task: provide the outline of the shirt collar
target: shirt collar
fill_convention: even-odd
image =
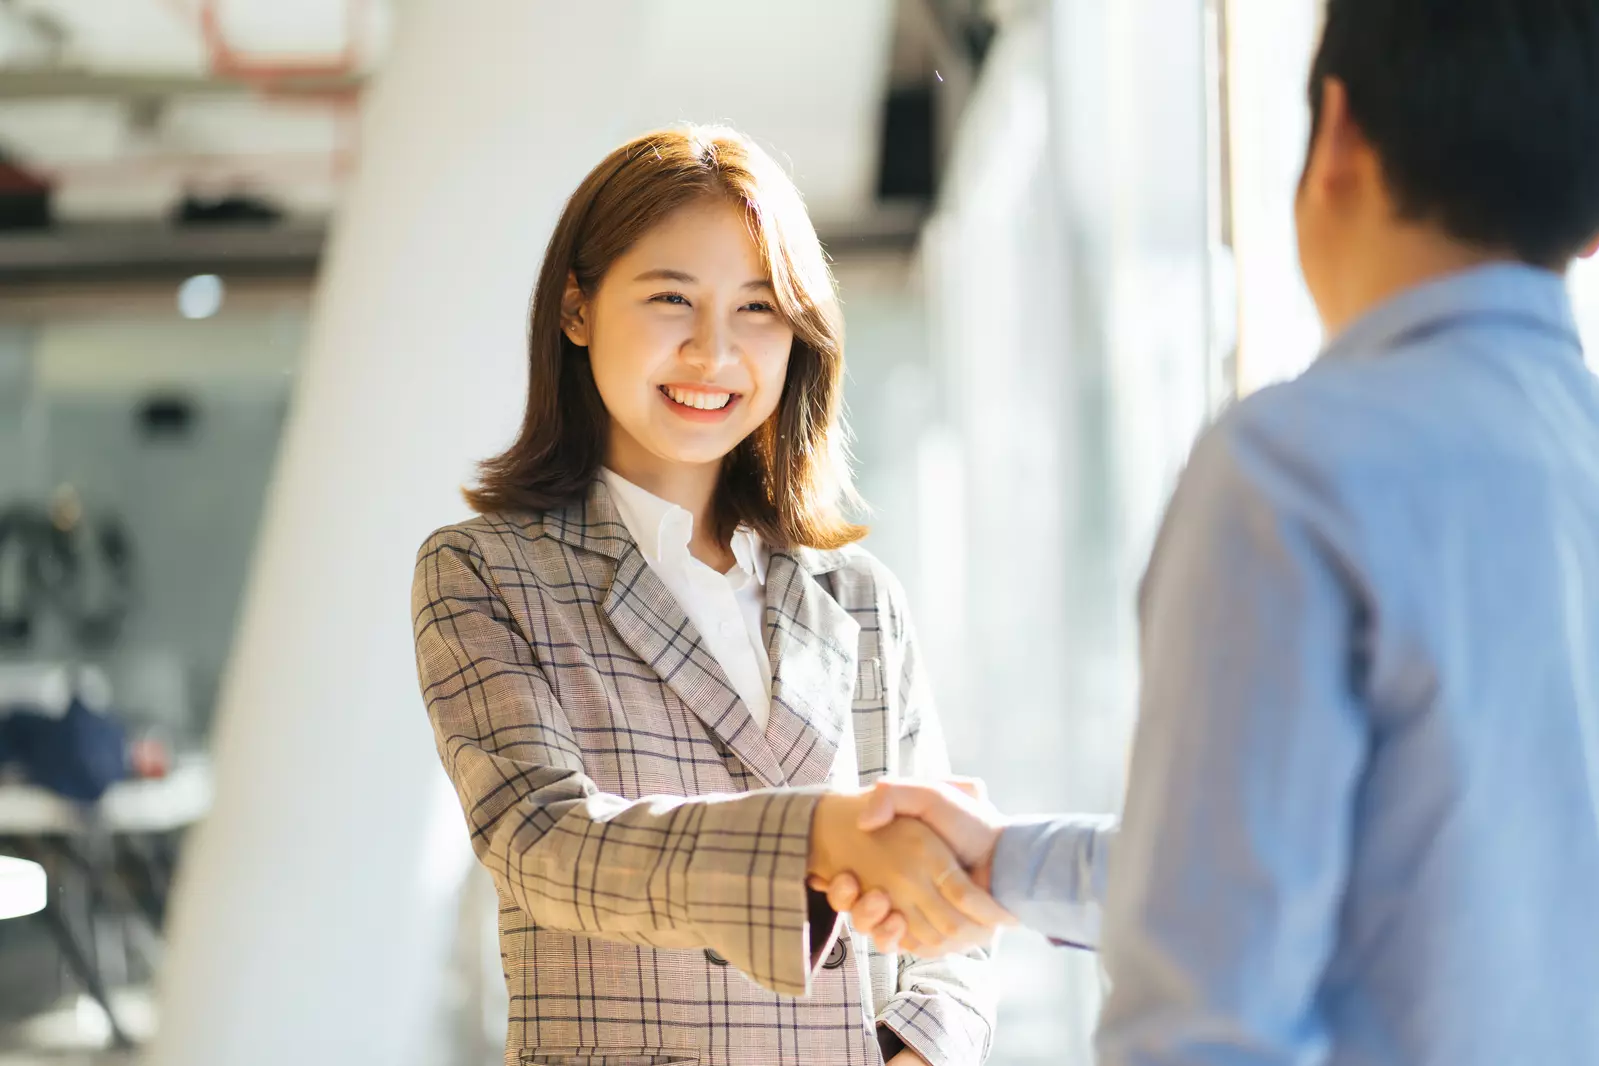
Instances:
[[[685,508],[658,497],[607,468],[602,468],[600,474],[624,523],[646,558],[653,563],[677,566],[685,564],[690,557],[689,548],[693,532],[693,517]],[[757,533],[745,525],[735,531],[730,545],[737,565],[764,587],[766,581],[769,553]]]
[[[767,566],[769,554],[760,537],[753,529],[741,525],[735,532],[730,546],[738,563],[748,573],[753,576],[758,585],[765,586],[767,578]]]
[[[1363,315],[1332,340],[1323,351],[1322,359],[1337,359],[1377,353],[1397,347],[1408,338],[1459,319],[1488,317],[1522,322],[1525,326],[1565,338],[1580,353],[1580,339],[1565,279],[1557,273],[1519,263],[1496,263],[1464,271],[1406,290]]]

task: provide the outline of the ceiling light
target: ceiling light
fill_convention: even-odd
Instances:
[[[177,298],[178,308],[183,317],[190,319],[204,319],[214,316],[222,306],[225,290],[221,279],[218,275],[207,274],[190,277],[179,286]]]

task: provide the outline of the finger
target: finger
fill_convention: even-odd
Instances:
[[[929,809],[939,794],[932,786],[880,779],[867,795],[865,805],[858,822],[858,828],[868,831],[882,828],[892,822],[896,816],[919,817]]]
[[[937,883],[931,880],[924,886],[928,891],[915,896],[916,908],[929,925],[936,931],[936,936],[918,936],[926,944],[936,944],[969,933],[972,922],[959,910],[944,898]],[[956,871],[952,871],[946,875],[940,875],[940,881],[946,876],[953,877]]]
[[[893,954],[904,950],[904,944],[908,939],[907,924],[903,916],[896,912],[892,914],[870,934],[875,948],[883,954]]]
[[[829,904],[836,913],[848,913],[854,910],[861,894],[861,886],[853,874],[846,872],[838,875],[827,885],[826,892]]]
[[[878,928],[876,936],[888,941],[891,945],[890,952],[897,949],[904,941],[908,934],[908,926],[904,916],[896,912],[890,914]]]
[[[825,894],[828,892],[831,883],[825,878],[815,874],[812,874],[807,877],[807,887],[814,891]]]
[[[986,783],[982,778],[953,776],[945,779],[944,783],[966,795],[971,798],[981,801],[987,801],[987,788]]]
[[[921,945],[936,943],[944,939],[944,935],[940,931],[929,919],[921,906],[907,903],[901,906],[900,911],[907,924],[907,939]],[[935,905],[934,910],[941,909]]]
[[[970,922],[988,929],[1015,925],[1017,920],[989,894],[976,885],[964,871],[956,869],[940,877],[937,883],[941,897]]]
[[[874,890],[866,893],[854,906],[850,913],[852,923],[856,929],[862,932],[869,933],[891,916],[893,906],[888,896],[883,892]]]
[[[881,781],[867,795],[865,804],[857,824],[862,831],[871,831],[882,828],[890,824],[898,813],[893,792]]]

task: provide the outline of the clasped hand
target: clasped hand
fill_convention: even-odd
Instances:
[[[901,950],[927,958],[962,952],[991,943],[997,929],[1016,922],[988,893],[992,857],[1005,820],[983,797],[980,783],[970,780],[931,784],[883,780],[863,792],[829,794],[819,803],[813,827],[809,870],[811,887],[826,893],[834,911],[851,914],[852,924],[885,952]]]

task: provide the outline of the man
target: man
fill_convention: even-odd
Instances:
[[[1104,896],[1103,959],[1111,984],[1096,1043],[1104,1066],[1300,1063],[1478,1066],[1599,1063],[1599,385],[1587,370],[1561,275],[1599,232],[1599,0],[1331,0],[1311,86],[1314,128],[1296,210],[1303,272],[1332,341],[1304,377],[1239,403],[1199,442],[1172,504],[1141,592],[1142,696],[1127,798]],[[894,813],[920,816],[946,835],[1002,904],[1044,931],[1070,938],[1093,886],[1083,875],[1110,838],[1080,826],[1036,822],[1008,828],[989,810],[952,790],[880,787],[873,825]],[[839,879],[832,894],[881,936],[897,931],[883,899]]]

